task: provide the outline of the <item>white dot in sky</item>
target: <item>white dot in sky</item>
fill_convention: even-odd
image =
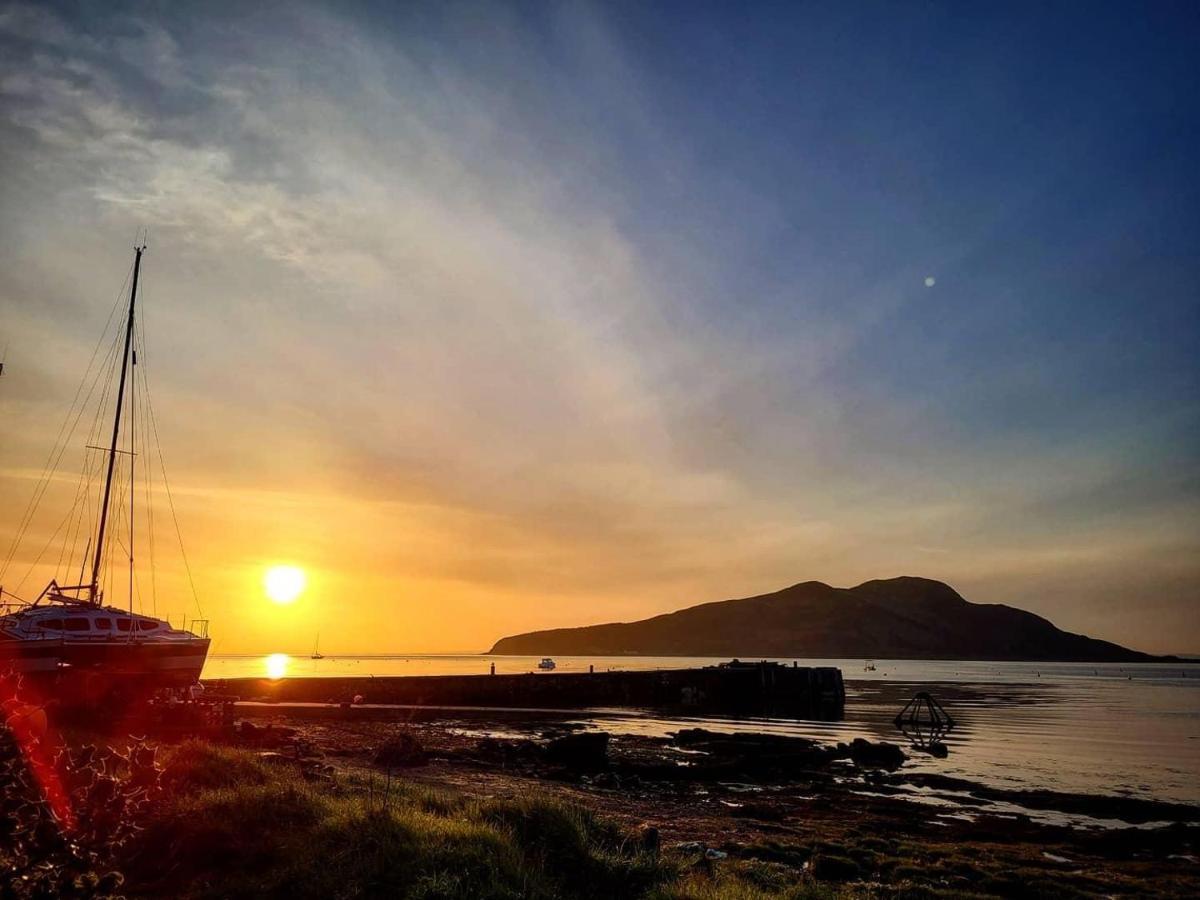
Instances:
[[[935,277],[928,276],[924,279],[924,283],[926,287],[933,287],[936,283]]]

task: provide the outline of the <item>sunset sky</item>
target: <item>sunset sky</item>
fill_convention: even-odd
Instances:
[[[128,271],[138,230],[150,234],[144,268],[145,360],[179,520],[215,652],[308,651],[318,631],[325,653],[483,650],[505,633],[632,618],[814,579],[841,586],[907,573],[948,581],[970,600],[1027,607],[1066,628],[1157,652],[1200,652],[1200,122],[1197,99],[1197,4],[975,4],[968,19],[955,3],[809,4],[612,3],[86,4],[0,6],[0,384],[0,550],[4,553]],[[2,586],[13,591],[61,519],[69,481],[49,493]],[[169,530],[158,546],[158,613],[197,615]],[[265,597],[264,570],[280,563],[304,570],[306,589],[286,607]],[[52,570],[35,565],[18,593],[35,597]],[[62,464],[73,480],[83,457],[78,445]]]

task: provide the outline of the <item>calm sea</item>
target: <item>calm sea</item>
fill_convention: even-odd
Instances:
[[[951,753],[943,760],[916,753],[907,767],[970,779],[1002,787],[1048,789],[1124,795],[1200,804],[1200,664],[1113,665],[874,660],[875,671],[865,671],[864,660],[799,660],[800,664],[840,666],[847,683],[846,719],[839,724],[779,719],[663,716],[636,710],[591,710],[577,717],[614,732],[659,735],[697,725],[722,731],[749,730],[789,734],[836,742],[858,736],[904,742],[891,722],[904,703],[917,690],[930,691],[959,722],[946,740]],[[205,678],[275,675],[285,677],[486,674],[493,662],[498,673],[534,672],[539,658],[477,655],[430,655],[308,658],[276,656],[212,656],[205,667]],[[660,657],[557,657],[558,672],[673,668],[712,665],[724,659]]]

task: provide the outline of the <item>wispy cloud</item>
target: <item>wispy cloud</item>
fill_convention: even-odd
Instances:
[[[1014,457],[1012,434],[958,431],[944,410],[973,396],[1036,391],[1053,373],[1020,387],[1010,370],[963,365],[933,393],[893,382],[876,354],[881,332],[911,336],[934,302],[927,259],[814,261],[811,279],[742,267],[796,213],[783,198],[730,180],[682,130],[650,62],[597,7],[565,6],[538,28],[504,8],[394,22],[298,5],[214,17],[183,9],[155,17],[138,10],[92,21],[18,4],[0,12],[1,153],[11,178],[2,191],[4,317],[32,371],[66,390],[125,266],[122,249],[138,228],[148,228],[147,351],[183,507],[197,523],[198,555],[224,618],[240,619],[247,574],[259,558],[304,554],[370,615],[400,606],[393,641],[412,646],[484,645],[500,630],[634,615],[814,577],[846,582],[910,569],[978,586],[982,597],[1037,605],[1037,570],[1077,563],[1097,546],[1130,584],[1139,565],[1158,567],[1182,514],[1196,510],[1194,483],[1182,504],[1148,503],[1146,540],[1130,539],[1119,522],[1092,523],[1078,512],[1136,467],[1093,433],[1070,445],[1031,438]],[[41,392],[19,372],[8,388],[32,392],[12,419],[25,433],[8,470],[34,466],[61,390]],[[953,290],[953,272],[979,255],[978,233],[1007,226],[998,218],[980,232],[941,242],[937,291]],[[462,640],[447,641],[444,624],[409,607],[440,593]],[[1052,606],[1086,626],[1086,595]],[[32,349],[54,334],[64,350],[47,359]],[[19,495],[23,479],[5,477],[4,497]],[[815,218],[803,223],[812,233],[841,224]],[[1023,526],[1035,511],[1054,527]],[[722,207],[735,197],[751,215]],[[1111,616],[1093,630],[1120,630]]]

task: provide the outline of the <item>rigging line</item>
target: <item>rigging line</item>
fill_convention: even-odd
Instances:
[[[6,558],[4,565],[0,570],[0,578],[5,574],[8,568],[40,500],[40,496],[44,493],[43,484],[51,478],[57,466],[56,454],[63,439],[63,434],[71,420],[84,385],[88,384],[89,375],[116,309],[116,303],[110,312],[109,318],[93,352],[87,367],[61,425],[23,515],[17,534]],[[118,293],[117,303],[121,299]]]
[[[43,470],[26,510],[26,514],[21,522],[4,566],[0,568],[0,579],[5,574],[15,558],[16,551],[22,543],[32,523],[37,510],[49,487],[68,446],[70,439],[78,425],[94,391],[96,382],[94,380],[87,396],[79,406],[78,411],[67,437],[61,440],[57,439],[47,466]],[[103,363],[97,377],[103,372]]]
[[[121,527],[124,523],[125,501],[126,497],[123,467],[114,469],[113,484],[117,505],[111,514],[113,523],[113,535],[115,540],[119,540],[121,533]],[[109,543],[106,549],[106,573],[115,587],[116,581],[115,569],[113,567],[113,559],[115,551],[114,543]]]
[[[138,615],[145,615],[144,610],[144,603],[141,578],[135,578],[135,588],[134,592],[137,599],[137,607],[139,611]],[[157,619],[156,613],[151,614]]]
[[[84,521],[86,529],[87,538],[80,564],[80,575],[77,583],[82,583],[87,562],[90,555],[92,536],[95,532],[97,521],[97,511],[93,511],[91,500],[92,493],[91,486],[100,473],[98,464],[89,464],[85,457],[85,466],[88,472],[88,489],[85,495]],[[74,559],[74,550],[71,555]]]
[[[120,333],[115,332],[108,351],[100,364],[85,396],[66,435],[58,446],[53,468],[49,476],[43,484],[34,504],[35,509],[43,500],[51,482],[89,405],[98,385],[103,385],[93,418],[93,432],[98,426],[99,419],[107,403],[107,398],[111,392],[111,384],[115,370]],[[89,365],[88,372],[92,371],[93,358]],[[110,322],[114,315],[110,311]],[[26,527],[32,523],[32,517]]]
[[[109,399],[112,394],[117,360],[117,349],[119,345],[119,334],[114,339],[111,351],[111,363],[105,378],[104,388],[93,419],[93,424],[88,436],[88,444],[96,444],[101,440]],[[102,502],[103,484],[103,478],[96,482],[96,521],[89,521],[90,528],[95,528],[99,517],[99,508]],[[99,478],[105,467],[105,457],[101,455],[91,458],[95,460],[93,478]]]
[[[153,467],[147,462],[143,467],[146,497],[147,539],[148,546],[152,609],[153,615],[157,616],[157,602],[153,487]],[[143,428],[139,433],[141,450],[145,459],[149,460],[146,433],[147,429]],[[140,380],[135,377],[135,387],[139,385],[144,398],[147,392],[144,369],[139,366]],[[145,357],[143,342],[140,328],[138,334],[138,344],[142,346],[143,362]],[[144,317],[141,325],[144,330]]]
[[[130,588],[129,607],[132,615],[135,599],[139,615],[145,615],[145,604],[141,577],[134,564],[134,549],[136,541],[135,510],[137,483],[134,465],[137,451],[145,452],[144,398],[139,387],[142,366],[139,361],[139,350],[144,360],[141,335],[141,321],[135,323],[131,336],[133,340],[132,378],[130,385],[130,420],[129,435],[130,469],[129,475],[130,531],[130,563],[129,570]],[[147,490],[146,499],[147,522],[152,540],[152,522],[150,518],[151,498]],[[142,418],[142,428],[137,427],[139,413]],[[151,576],[153,579],[153,557],[151,553]],[[156,603],[152,613],[157,617]],[[148,469],[149,465],[143,465],[143,469]]]
[[[72,510],[78,509],[78,514],[60,552],[60,567],[65,554],[66,565],[69,567],[74,558],[79,539],[83,534],[85,520],[90,525],[90,496],[93,477],[88,454],[85,449],[83,463],[80,469],[80,479]],[[102,395],[101,402],[97,406],[87,443],[92,444],[91,436],[98,430],[104,399]],[[67,553],[68,543],[70,548]]]
[[[94,381],[87,396],[81,405],[66,439],[62,441],[61,445],[56,447],[57,455],[53,462],[53,467],[48,472],[44,471],[42,480],[40,480],[31,499],[31,505],[28,509],[28,515],[21,525],[10,552],[10,557],[0,571],[0,578],[4,575],[15,558],[15,551],[23,542],[33,522],[34,516],[51,483],[63,456],[64,456],[71,436],[77,427],[89,400],[96,386]]]
[[[63,528],[70,516],[69,512],[60,522],[58,526],[47,541],[19,582],[17,584],[17,591],[21,590],[31,574],[41,561],[42,558]]]
[[[60,552],[60,561],[59,566],[65,566],[64,572],[68,572],[75,555],[75,549],[83,530],[83,522],[85,518],[90,485],[87,476],[87,469],[85,465],[80,472],[80,476],[72,508],[74,516],[65,541]]]
[[[123,468],[114,469],[113,482],[114,492],[116,496],[115,506],[110,507],[110,517],[114,523],[112,531],[112,539],[107,539],[103,547],[97,548],[101,550],[102,564],[99,572],[96,577],[96,585],[108,584],[112,570],[112,555],[120,525],[123,521],[122,515],[124,495],[121,479],[123,472]]]
[[[92,514],[91,494],[97,477],[100,473],[101,461],[84,450],[83,470],[88,473],[87,486],[87,529],[90,535],[95,526]],[[93,418],[93,424],[89,433],[93,438],[100,428],[100,421],[107,405],[107,401],[111,391],[111,382],[116,359],[115,354],[112,358],[113,364],[105,375],[104,387]],[[89,549],[91,545],[90,536],[87,545]],[[87,444],[92,444],[90,437]],[[85,548],[85,556],[88,551]]]
[[[118,365],[123,359],[121,334],[119,330],[114,336],[111,348],[109,368],[105,376],[102,395],[97,405],[91,438],[88,443],[101,441],[108,418],[110,400],[114,393]],[[95,472],[98,479],[96,483],[96,520],[93,527],[97,525],[100,518],[103,501],[105,479],[101,477],[106,467],[107,453],[95,456]]]
[[[111,391],[111,382],[115,367],[115,352],[110,359],[109,367],[105,374],[105,382],[86,436],[86,443],[92,447],[96,446],[101,439],[102,425],[105,411]],[[115,351],[116,347],[115,342],[111,351]]]
[[[103,374],[103,363],[84,400],[78,407],[78,411],[66,437],[57,443],[50,453],[53,458],[53,466],[45,469],[27,508],[27,514],[18,531],[10,550],[9,557],[0,569],[0,579],[5,575],[15,558],[16,549],[22,544],[33,522],[34,515],[49,487],[65,453],[71,438],[89,402],[98,381]],[[77,396],[83,385],[81,384]]]
[[[71,521],[68,527],[64,540],[60,546],[59,557],[55,567],[55,580],[59,580],[63,572],[64,558],[68,567],[73,555],[78,536],[79,524],[82,514],[83,501],[86,496],[86,478],[87,470],[85,465],[80,471],[70,508]],[[71,553],[67,553],[68,547],[72,548]],[[61,583],[67,583],[64,576]]]
[[[128,595],[129,613],[133,614],[134,576],[134,548],[136,540],[135,515],[135,494],[136,488],[135,467],[136,457],[135,452],[136,404],[136,389],[131,389],[128,416],[128,449],[130,454],[129,483],[129,588]],[[136,368],[136,328],[131,328],[131,335],[134,345],[132,365]],[[136,385],[136,377],[132,380]]]
[[[80,516],[76,514],[80,511],[82,504],[82,496],[84,492],[86,469],[80,471],[80,475],[75,490],[72,504],[68,514],[71,520],[64,540],[61,545],[58,559],[55,566],[55,577],[57,581],[62,573],[64,558],[70,558],[67,554],[67,549],[70,545],[73,553],[74,543],[77,538],[72,536],[77,534],[77,525]]]
[[[114,542],[116,546],[126,554],[131,553],[131,546],[125,542],[128,537],[127,531],[122,533],[114,533]]]
[[[148,373],[144,372],[143,376],[146,386],[146,406],[152,433],[158,456],[162,478],[170,509],[185,569],[196,606],[199,613],[203,617],[203,612],[195,586],[192,571],[186,552],[175,506],[166,471],[164,458],[152,401],[152,394],[149,389],[148,378]]]
[[[84,506],[81,515],[80,533],[84,531],[83,525],[86,524],[86,530],[89,535],[81,565],[81,574],[86,564],[91,545],[90,534],[95,530],[96,520],[93,516],[91,497],[93,484],[100,474],[101,460],[85,451],[83,469],[87,476],[87,486],[84,496]],[[97,441],[101,423],[101,414],[106,398],[102,396],[101,403],[97,405],[91,428],[89,429],[87,442],[90,446]],[[78,543],[72,542],[71,559],[75,558],[75,548]],[[106,383],[106,394],[111,385],[111,378]],[[78,581],[82,582],[82,573]]]
[[[133,265],[131,264],[123,284],[111,309],[107,320],[90,358],[71,404],[64,418],[43,468],[43,477],[47,482],[57,468],[57,461],[55,461],[53,469],[46,471],[55,455],[55,451],[58,447],[59,441],[63,439],[64,430],[70,420],[83,387],[87,382],[97,355],[104,343],[104,339],[113,320],[115,314],[120,304],[121,298],[132,275]],[[31,519],[41,497],[35,500],[38,494],[37,487],[22,517],[22,525],[20,526],[3,564],[0,568],[0,581],[7,571],[27,527],[27,519]],[[72,425],[72,433],[76,426]],[[91,390],[89,390],[88,398],[91,394]],[[79,417],[76,417],[76,425]],[[83,404],[86,405],[86,398]],[[61,452],[58,458],[61,459]]]
[[[184,561],[184,569],[187,573],[187,583],[192,591],[192,599],[200,616],[204,616],[204,609],[200,604],[200,596],[196,588],[196,581],[192,576],[192,566],[187,557],[187,549],[184,545],[184,531],[179,526],[179,514],[175,510],[175,497],[170,488],[170,480],[167,476],[167,462],[162,453],[162,440],[158,435],[158,417],[154,411],[154,397],[150,390],[150,372],[143,355],[142,383],[145,390],[146,413],[150,421],[150,428],[143,428],[149,440],[152,435],[158,456],[158,469],[162,474],[162,485],[167,494],[167,505],[170,510],[170,517],[175,527],[175,539],[179,541],[179,553]]]
[[[91,426],[88,433],[88,443],[99,443],[103,435],[103,426],[108,417],[104,415],[108,402],[108,397],[112,394],[114,378],[121,349],[121,329],[115,329],[103,364],[104,370],[103,377],[99,379],[103,386],[100,399],[96,407]],[[120,310],[122,319],[128,306],[127,302]]]

